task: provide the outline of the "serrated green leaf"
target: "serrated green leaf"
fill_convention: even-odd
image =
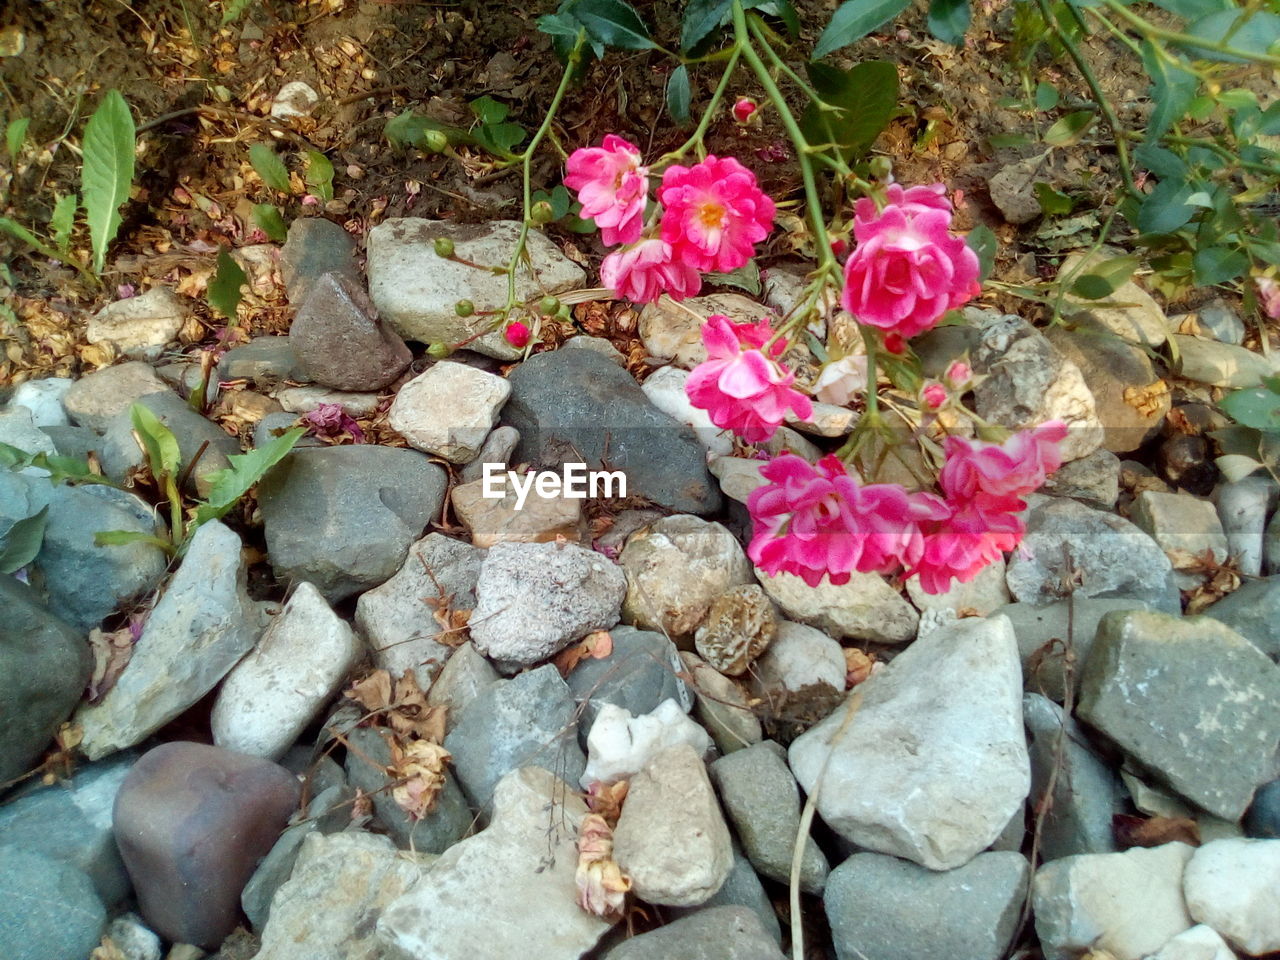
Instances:
[[[1062,215],[1069,214],[1075,206],[1075,201],[1069,196],[1044,182],[1035,182],[1033,186],[1033,190],[1042,211],[1045,215]]]
[[[1140,232],[1161,234],[1173,232],[1187,223],[1197,214],[1197,208],[1184,202],[1195,192],[1191,185],[1174,178],[1170,178],[1161,181],[1143,200],[1138,212],[1137,225]]]
[[[253,220],[273,242],[282,243],[287,239],[287,229],[279,209],[273,204],[266,203],[254,205]]]
[[[70,237],[74,226],[75,213],[78,206],[78,197],[73,193],[59,198],[55,204],[50,221],[50,229],[54,245],[64,257],[69,256]]]
[[[1196,251],[1193,256],[1194,278],[1197,285],[1208,286],[1224,283],[1242,277],[1249,267],[1249,257],[1239,246],[1209,246]]]
[[[504,122],[509,115],[510,109],[508,105],[497,100],[490,96],[486,95],[470,102],[469,107],[482,124],[494,124]]]
[[[1043,140],[1045,144],[1055,147],[1064,147],[1073,145],[1078,142],[1092,124],[1095,118],[1095,113],[1090,110],[1082,110],[1067,114],[1051,125],[1044,135]]]
[[[667,83],[667,100],[668,110],[673,120],[682,127],[690,122],[690,112],[691,92],[689,76],[687,67],[681,63],[672,73]]]
[[[1155,105],[1147,122],[1147,142],[1153,142],[1166,133],[1170,128],[1187,110],[1199,87],[1198,77],[1189,70],[1170,65],[1149,39],[1142,43],[1142,60],[1148,75],[1152,79],[1151,97]],[[1166,56],[1172,55],[1165,51]]]
[[[243,455],[231,455],[228,459],[230,466],[211,475],[209,499],[197,508],[196,523],[200,524],[223,516],[288,453],[306,432],[302,427],[290,429],[263,446]]]
[[[726,273],[709,273],[705,275],[705,281],[711,284],[734,287],[745,291],[753,296],[758,297],[761,293],[761,282],[759,266],[753,258],[736,270]]]
[[[927,23],[931,34],[941,41],[954,45],[960,45],[969,26],[971,18],[971,10],[969,0],[930,0]]]
[[[592,38],[600,43],[617,49],[632,50],[654,49],[655,45],[644,22],[634,8],[622,0],[578,0],[571,8],[571,12],[584,27]]]
[[[807,65],[810,80],[816,91],[834,110],[821,110],[814,104],[808,105],[800,120],[800,128],[811,146],[827,145],[838,152],[845,161],[865,154],[888,124],[898,104],[898,70],[891,62],[870,60],[859,63],[849,70],[841,70],[824,64],[812,63]]]
[[[82,149],[82,196],[91,242],[94,272],[100,274],[104,268],[107,248],[114,239],[122,220],[119,209],[128,199],[134,173],[135,125],[128,105],[118,90],[110,90],[86,125]]]
[[[307,165],[305,180],[313,195],[325,202],[333,200],[334,196],[333,186],[334,168],[331,162],[323,153],[315,150],[309,150],[307,154]]]
[[[527,133],[523,127],[516,123],[499,123],[480,126],[473,133],[476,143],[491,153],[500,156],[510,156],[514,147],[526,137]]]
[[[1141,261],[1137,256],[1130,255],[1111,258],[1093,265],[1084,273],[1077,276],[1068,290],[1072,295],[1086,300],[1098,300],[1109,296],[1129,280]]]
[[[150,409],[140,403],[135,402],[130,409],[131,420],[135,432],[147,456],[148,464],[154,478],[158,480],[166,476],[176,476],[181,463],[181,456],[177,439],[169,428],[162,423]]]
[[[13,574],[33,561],[39,552],[47,523],[48,507],[44,506],[37,514],[15,521],[0,537],[0,574],[7,576]]]
[[[995,259],[998,249],[998,241],[993,231],[982,223],[969,232],[965,241],[978,257],[980,269],[979,276],[980,281],[986,280],[990,275],[994,267]]]
[[[12,164],[16,164],[25,140],[30,121],[30,117],[21,117],[8,122],[6,129],[6,148]]]
[[[864,37],[895,18],[910,5],[910,0],[846,0],[836,10],[815,46],[812,58],[817,60]]]
[[[249,148],[249,158],[251,165],[266,186],[273,190],[284,193],[289,193],[291,188],[288,171],[284,163],[268,143],[256,143]]]
[[[542,15],[536,22],[539,31],[552,37],[559,37],[576,38],[582,26],[570,15],[561,13]]]
[[[219,254],[215,274],[208,284],[206,293],[209,304],[225,318],[232,321],[236,318],[236,311],[243,296],[241,287],[249,281],[243,270],[226,251],[222,250]]]

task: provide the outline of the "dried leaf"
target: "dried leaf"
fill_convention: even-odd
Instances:
[[[870,677],[877,664],[875,656],[857,648],[844,648],[843,652],[846,664],[846,688],[850,688],[863,682]]]
[[[446,708],[442,706],[428,706],[424,692],[418,686],[415,674],[409,669],[395,683],[392,709],[388,711],[387,717],[393,731],[402,736],[412,736],[428,740],[435,743],[442,743],[445,735]]]
[[[1201,841],[1197,822],[1188,818],[1173,818],[1158,816],[1149,818],[1120,814],[1115,814],[1112,819],[1113,832],[1117,842],[1122,848],[1137,847],[1153,847],[1177,841],[1199,846]]]
[[[588,788],[585,800],[591,812],[601,815],[611,827],[616,825],[629,789],[629,781],[623,780],[612,783],[592,782]]]
[[[1170,392],[1170,386],[1163,380],[1157,380],[1151,384],[1141,387],[1130,387],[1125,389],[1123,396],[1125,402],[1145,417],[1152,417],[1160,408],[1165,398]]]
[[[355,684],[344,693],[347,698],[354,700],[370,712],[382,712],[392,703],[392,682],[388,671],[379,669]]]
[[[96,704],[112,688],[130,661],[136,639],[133,629],[125,627],[111,632],[105,632],[97,628],[92,629],[88,637],[94,664],[87,691],[88,701]]]
[[[554,662],[563,677],[567,677],[584,658],[604,659],[612,653],[612,637],[607,631],[595,631],[575,645],[565,649],[555,657]]]
[[[445,782],[446,763],[452,756],[442,745],[426,740],[414,740],[404,747],[392,740],[392,766],[388,772],[398,782],[392,791],[392,798],[413,820],[423,819],[433,808]]]
[[[621,916],[627,894],[633,884],[612,858],[614,833],[602,815],[591,812],[579,824],[578,861],[575,878],[578,893],[577,904],[588,913],[608,919],[616,919]]]
[[[352,803],[350,818],[353,823],[362,823],[372,817],[374,810],[371,796],[357,786],[355,798]]]

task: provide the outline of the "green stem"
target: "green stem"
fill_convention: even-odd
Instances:
[[[697,147],[701,150],[701,144],[710,125],[715,116],[718,106],[724,95],[742,53],[742,45],[736,41],[728,52],[728,61],[711,99],[704,111],[698,125],[690,137],[677,148],[665,154],[656,161],[652,166],[661,167],[680,159],[691,149]]]
[[[181,544],[185,538],[185,524],[183,513],[181,497],[177,487],[175,477],[171,474],[165,474],[164,481],[165,494],[169,502],[170,510],[170,539],[173,545]]]
[[[777,55],[765,34],[762,25],[754,15],[748,18],[748,28],[764,50],[766,54],[775,67],[786,75],[816,104],[820,106],[824,105],[822,98],[810,84],[802,78]]]
[[[1223,43],[1204,40],[1182,33],[1161,28],[1133,13],[1116,0],[1103,0],[1104,5],[1111,11],[1147,37],[1180,44],[1274,67],[1280,67],[1280,56],[1252,52],[1233,47]]]

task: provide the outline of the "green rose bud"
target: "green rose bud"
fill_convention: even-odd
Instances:
[[[551,296],[546,296],[540,300],[538,307],[541,315],[548,316],[553,315],[557,313],[561,306],[561,302],[557,297]]]
[[[875,156],[869,162],[869,171],[874,178],[882,180],[889,176],[892,171],[892,164],[888,157],[880,156]]]
[[[444,237],[435,238],[434,245],[434,250],[437,255],[443,258],[452,258],[455,253],[455,245],[451,238]]]
[[[535,224],[546,224],[551,222],[554,218],[554,212],[550,204],[546,201],[540,201],[532,205],[530,212],[530,220]]]
[[[555,316],[562,321],[568,322],[572,320],[572,315],[569,305],[561,304],[555,313]]]
[[[444,132],[437,130],[428,130],[424,135],[424,145],[429,152],[438,154],[443,152],[449,147],[448,138]]]
[[[455,313],[460,317],[469,317],[475,313],[475,307],[472,301],[465,299],[461,299],[455,305]]]
[[[438,360],[446,358],[450,355],[452,351],[449,345],[441,342],[437,342],[428,345],[426,352],[428,356]]]

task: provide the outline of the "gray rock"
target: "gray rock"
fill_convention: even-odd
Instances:
[[[441,507],[448,481],[443,470],[416,451],[367,445],[297,451],[284,459],[259,485],[258,494],[270,559],[278,577],[312,582],[331,603],[386,582],[403,564],[410,546]]]
[[[79,700],[90,675],[93,660],[83,634],[42,607],[29,587],[10,577],[0,575],[0,596],[5,614],[0,621],[0,724],[6,733],[0,739],[0,783],[11,781],[26,773],[49,744],[62,721],[66,719]]]
[[[58,455],[83,461],[87,461],[91,452],[100,458],[103,444],[102,439],[97,433],[87,428],[68,425],[61,426],[49,426],[41,428],[54,444]]]
[[[966,863],[998,837],[1029,793],[1030,781],[1021,706],[1022,680],[1015,638],[1008,619],[997,617],[987,620],[967,619],[942,627],[911,645],[885,668],[857,687],[862,707],[849,719],[845,705],[790,745],[790,766],[806,793],[817,791],[817,810],[825,822],[846,839],[865,848],[904,857],[935,870],[948,870]]]
[[[263,336],[252,339],[248,344],[235,347],[225,353],[219,361],[217,376],[223,380],[247,380],[252,384],[261,388],[273,388],[285,380],[306,380],[301,370],[292,344],[288,336]],[[311,221],[297,220],[295,224]]]
[[[1216,563],[1225,562],[1228,552],[1228,542],[1214,505],[1185,493],[1166,493],[1144,490],[1133,502],[1130,514],[1133,523],[1153,538],[1177,568],[1192,558],[1201,557],[1208,553]],[[1182,589],[1192,589],[1204,579],[1203,575],[1178,571],[1174,577]]]
[[[582,704],[579,727],[585,747],[585,735],[591,728],[602,704],[609,703],[621,707],[637,716],[649,713],[667,699],[675,700],[687,712],[693,707],[692,695],[679,675],[684,669],[674,644],[661,634],[620,625],[611,630],[612,652],[605,658],[589,658],[579,662],[568,676],[566,681],[576,701]]]
[[[693,690],[695,697],[695,715],[712,736],[721,753],[727,754],[760,741],[763,735],[760,722],[753,711],[748,697],[734,681],[721,674],[692,652],[681,652],[681,658],[693,679]]]
[[[204,450],[190,475],[191,486],[201,497],[208,497],[211,474],[229,467],[228,456],[241,453],[239,443],[219,427],[196,412],[174,392],[146,394],[136,401],[153,413],[159,421],[173,433],[177,441],[183,467],[190,464],[203,445]],[[122,483],[130,470],[146,463],[146,456],[135,437],[131,413],[128,408],[111,419],[105,432],[102,451],[103,473]]]
[[[192,311],[180,297],[167,287],[156,286],[138,295],[108,304],[91,317],[85,332],[85,339],[91,344],[108,343],[119,353],[133,358],[153,361],[159,358],[165,345],[176,339]]]
[[[0,410],[0,442],[29,454],[55,454],[56,448],[50,437],[35,425],[31,411],[22,406],[12,406]],[[21,472],[34,477],[47,477],[49,472],[37,467],[27,467]]]
[[[955,580],[945,592],[938,594],[925,593],[918,577],[914,576],[906,579],[905,583],[910,600],[922,613],[945,610],[968,616],[985,616],[1008,602],[1010,598],[1005,579],[1006,568],[1002,560],[990,563],[979,571],[973,579],[966,583]]]
[[[732,432],[714,425],[707,411],[693,405],[686,392],[686,384],[689,372],[674,366],[664,366],[653,372],[642,385],[643,392],[659,410],[691,428],[710,456],[728,456],[733,452],[734,440]]]
[[[1221,934],[1245,955],[1256,956],[1280,950],[1280,912],[1277,908],[1277,893],[1280,889],[1280,840],[1238,839],[1217,839],[1198,848],[1187,865],[1183,879],[1183,890],[1191,917]]]
[[[1120,462],[1118,457],[1104,447],[1085,457],[1065,464],[1047,479],[1043,487],[1044,492],[1051,495],[1069,497],[1084,501],[1090,505],[1109,509],[1114,507],[1119,496]]]
[[[290,327],[289,340],[301,369],[311,380],[324,386],[347,391],[377,391],[392,383],[407,369],[413,358],[403,340],[390,328],[379,322],[360,282],[338,273],[327,273],[315,280]]]
[[[1280,779],[1274,779],[1257,790],[1243,823],[1247,836],[1262,839],[1273,839],[1280,838]]]
[[[100,433],[105,432],[114,417],[125,411],[142,396],[153,393],[173,393],[148,364],[140,361],[131,361],[95,371],[80,378],[67,391],[63,398],[65,410],[74,424],[92,429]]]
[[[1064,311],[1070,314],[1084,314],[1111,333],[1123,340],[1153,349],[1164,345],[1170,330],[1170,323],[1163,310],[1150,295],[1131,279],[1123,283],[1107,296],[1092,300],[1067,293],[1064,298]],[[1059,277],[1077,277],[1124,252],[1113,248],[1104,248],[1096,252],[1078,252],[1070,254],[1064,261],[1059,271]]]
[[[846,584],[837,586],[824,579],[817,587],[809,587],[800,577],[787,573],[770,576],[757,568],[755,572],[758,581],[786,618],[816,627],[835,637],[895,644],[915,639],[920,616],[911,605],[878,574],[853,573]]]
[[[589,470],[600,469],[601,462],[627,476],[626,492],[680,512],[699,514],[715,512],[721,501],[718,488],[706,470],[704,450],[690,429],[655,408],[627,372],[606,358],[589,351],[556,351],[531,356],[509,376],[512,390],[503,418],[519,430],[522,438],[515,457],[551,470],[566,462],[585,462]]]
[[[31,411],[34,425],[41,428],[68,425],[69,421],[63,403],[63,398],[75,381],[64,377],[49,377],[40,379],[24,381],[15,388],[7,406],[11,408],[15,406],[24,406]]]
[[[608,629],[617,623],[626,583],[622,571],[605,556],[571,543],[503,543],[494,544],[483,562],[476,588],[477,603],[470,622],[470,635],[478,650],[491,658],[527,666],[549,658],[569,644],[595,630]]]
[[[781,945],[782,937],[781,926],[770,899],[750,862],[735,842],[733,846],[733,866],[728,877],[717,893],[700,906],[689,908],[670,908],[671,915],[676,918],[690,915],[699,911],[724,906],[737,906],[744,907],[754,912],[775,944]]]
[[[1257,786],[1273,777],[1272,758],[1280,737],[1280,668],[1244,638],[1216,620],[1205,617],[1176,618],[1153,612],[1110,613],[1102,619],[1082,677],[1078,715],[1180,794],[1216,816],[1235,821],[1244,813]],[[1230,751],[1221,748],[1225,736],[1232,744]]]
[[[128,913],[116,917],[107,928],[107,935],[113,944],[124,956],[124,960],[161,960],[162,948],[160,939],[136,914]]]
[[[1240,389],[1257,386],[1264,377],[1269,377],[1275,372],[1267,358],[1244,347],[1190,336],[1175,335],[1171,338],[1176,343],[1180,365],[1180,373],[1185,378],[1218,387]]]
[[[1003,165],[988,181],[988,188],[991,198],[1009,224],[1025,224],[1040,217],[1044,212],[1034,191],[1033,184],[1041,162],[1030,158]]]
[[[255,448],[262,448],[290,429],[298,425],[299,416],[289,413],[280,412],[267,414],[255,425],[253,440]],[[294,445],[293,450],[324,448],[330,446],[313,435],[305,433]]]
[[[1151,955],[1149,960],[1236,960],[1236,955],[1217,932],[1205,925],[1199,924],[1173,937],[1156,953]]]
[[[299,217],[290,224],[286,241],[280,250],[280,269],[290,303],[297,307],[304,305],[312,288],[321,277],[330,273],[337,273],[357,283],[362,279],[355,259],[356,241],[340,224],[319,217]]]
[[[1220,342],[1238,345],[1242,343],[1246,332],[1244,322],[1234,308],[1223,299],[1219,298],[1202,305],[1196,312],[1196,318],[1201,329]]]
[[[1007,582],[1013,596],[1020,601],[1042,605],[1062,598],[1063,584],[1069,568],[1083,574],[1083,584],[1074,589],[1074,596],[1090,598],[1119,598],[1140,602],[1171,613],[1180,612],[1181,605],[1170,562],[1156,542],[1128,521],[1108,512],[1095,510],[1071,499],[1045,498],[1033,503],[1027,517],[1027,532],[1020,549],[1014,553],[1008,565]]]
[[[454,728],[460,715],[481,690],[500,679],[499,675],[486,658],[477,651],[472,643],[468,641],[460,646],[449,658],[428,691],[427,700],[430,706],[442,706],[446,708],[446,728],[450,731]]]
[[[842,960],[999,960],[1006,956],[1019,922],[1030,869],[1025,857],[1015,852],[984,853],[957,869],[937,873],[907,861],[875,853],[856,853],[832,871],[823,897],[837,956]]]
[[[718,906],[708,909],[702,909],[655,930],[630,938],[607,952],[602,960],[669,960],[677,956],[682,960],[785,960],[775,941],[755,913],[743,906]]]
[[[475,460],[511,391],[509,381],[459,362],[437,362],[401,387],[388,413],[388,423],[416,449],[461,464]]]
[[[319,386],[309,385],[278,389],[275,397],[285,411],[300,414],[310,413],[323,405],[337,405],[349,416],[356,418],[370,418],[377,413],[381,401],[379,393],[342,391]]]
[[[1280,488],[1270,477],[1253,476],[1234,482],[1221,483],[1214,491],[1213,498],[1227,541],[1229,553],[1235,558],[1241,573],[1247,577],[1256,577],[1261,574],[1264,549],[1264,535],[1268,515],[1275,506]]]
[[[97,703],[83,705],[75,716],[85,735],[79,749],[93,760],[141,742],[208,693],[252,646],[262,631],[256,611],[246,592],[246,570],[239,537],[218,521],[210,521],[198,529],[179,568],[150,614],[127,667],[107,694]]]
[[[390,219],[373,228],[367,236],[367,266],[370,294],[382,317],[407,340],[453,344],[482,334],[468,345],[471,350],[502,359],[518,359],[520,351],[506,343],[500,331],[488,332],[493,318],[485,313],[504,307],[508,297],[508,279],[459,261],[487,266],[505,266],[510,260],[521,226],[516,221],[495,221],[483,224],[467,225],[413,218]],[[529,231],[526,249],[532,263],[532,274],[523,266],[516,275],[516,299],[521,302],[582,287],[585,272],[561,253],[539,230]],[[454,242],[456,261],[436,255],[434,241],[444,237]],[[473,302],[476,313],[466,318],[456,315],[455,304],[464,298]]]
[[[88,876],[69,864],[23,848],[0,846],[0,862],[4,862],[4,870],[0,872],[0,955],[12,960],[82,960],[97,946],[106,923],[106,912]]]
[[[754,868],[765,877],[786,884],[790,880],[794,850],[799,829],[802,803],[798,787],[787,766],[785,749],[770,741],[764,741],[716,760],[710,766],[710,775],[731,824]],[[830,870],[826,858],[811,837],[807,836],[799,876],[801,890],[813,894],[821,893]]]
[[[1280,575],[1261,579],[1245,581],[1240,588],[1205,609],[1203,615],[1219,621],[1232,629],[1274,660],[1280,660]]]
[[[1264,534],[1263,547],[1263,572],[1269,576],[1280,573],[1280,511],[1270,519]]]
[[[537,766],[555,773],[570,783],[578,783],[587,762],[578,742],[574,698],[553,664],[484,687],[463,710],[444,744],[453,756],[454,771],[472,804],[486,811],[490,809],[495,788],[503,777],[520,767]]]
[[[507,426],[498,426],[489,432],[474,460],[463,466],[459,473],[460,482],[464,484],[482,479],[485,464],[500,464],[504,471],[507,467],[511,457],[520,440],[519,432],[515,428]]]
[[[752,673],[752,685],[756,693],[769,704],[773,713],[783,712],[789,702],[815,698],[822,699],[834,697],[824,715],[843,700],[847,669],[842,646],[828,635],[814,628],[784,620],[779,622],[776,636],[763,655],[757,660]]]
[[[625,358],[617,348],[606,338],[586,335],[579,335],[569,338],[560,347],[564,349],[586,349],[600,354],[621,365],[625,363]]]

